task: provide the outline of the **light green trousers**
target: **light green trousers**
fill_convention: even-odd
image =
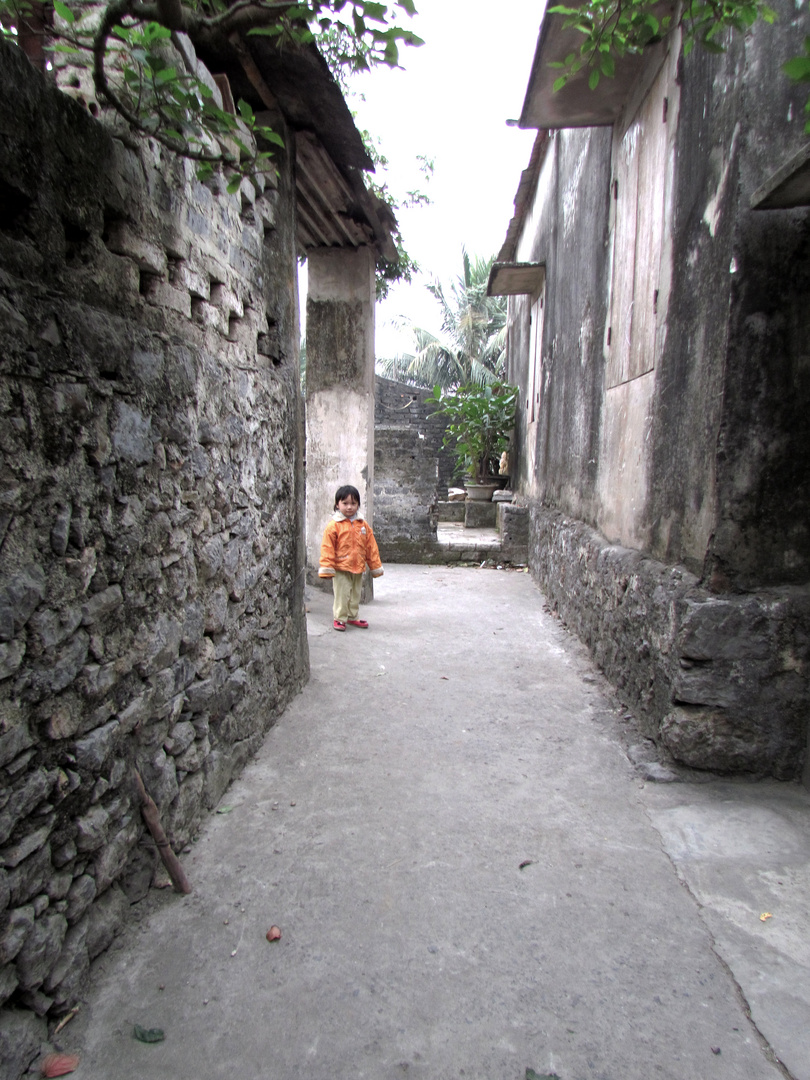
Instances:
[[[333,578],[333,619],[344,622],[348,619],[354,619],[358,617],[360,597],[362,589],[363,575],[337,570]]]

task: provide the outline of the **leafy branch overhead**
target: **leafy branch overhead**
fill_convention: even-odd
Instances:
[[[422,44],[418,37],[395,21],[401,15],[415,15],[414,0],[395,0],[387,4],[363,0],[235,0],[114,0],[106,5],[64,0],[0,0],[0,30],[10,38],[44,34],[49,40],[55,61],[91,71],[97,98],[117,112],[132,130],[149,136],[171,150],[196,162],[202,178],[223,165],[230,175],[229,190],[236,190],[244,176],[269,169],[273,146],[284,146],[278,133],[258,122],[248,101],[239,100],[236,115],[221,106],[213,84],[200,73],[183,48],[183,34],[197,50],[214,49],[256,34],[276,39],[283,48],[322,42],[330,63],[358,69],[380,64],[397,66],[400,46]]]
[[[550,66],[560,69],[561,73],[553,85],[554,92],[561,90],[570,79],[582,71],[588,71],[588,86],[595,91],[602,77],[613,78],[616,60],[627,55],[639,54],[662,39],[677,26],[681,27],[684,54],[688,56],[696,44],[708,52],[719,53],[726,51],[723,39],[727,31],[745,32],[759,20],[771,25],[776,19],[776,12],[763,0],[686,0],[680,7],[657,0],[588,0],[576,6],[559,4],[549,8],[549,13],[564,16],[564,29],[574,29],[582,35],[580,47],[560,61],[551,62]],[[810,82],[810,39],[805,40],[806,56],[793,58],[783,65],[783,71],[796,82]],[[810,132],[810,100],[804,110],[808,113],[805,130]]]

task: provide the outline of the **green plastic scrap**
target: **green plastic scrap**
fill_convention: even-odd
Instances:
[[[157,1028],[152,1028],[146,1029],[135,1023],[133,1033],[134,1038],[145,1043],[155,1043],[163,1041],[165,1037],[164,1030]]]

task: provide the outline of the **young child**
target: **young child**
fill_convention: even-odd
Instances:
[[[343,485],[336,491],[334,516],[324,531],[320,555],[319,578],[332,578],[334,599],[333,608],[333,629],[344,632],[347,624],[361,628],[368,628],[368,621],[358,618],[363,572],[367,564],[375,578],[384,574],[377,544],[370,526],[359,513],[360,497],[358,489],[351,485]]]

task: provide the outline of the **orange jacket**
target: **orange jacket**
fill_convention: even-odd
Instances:
[[[374,578],[383,575],[383,569],[377,544],[370,525],[359,514],[350,520],[338,511],[324,531],[320,554],[319,577],[328,578],[334,577],[335,571],[339,570],[354,573],[362,573],[368,564]]]

